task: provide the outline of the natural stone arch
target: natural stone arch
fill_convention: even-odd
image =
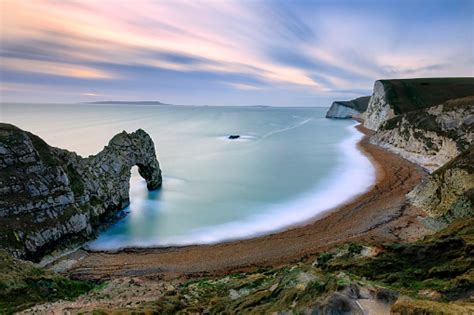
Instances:
[[[59,243],[69,243],[71,239],[91,238],[96,235],[95,228],[129,204],[129,197],[131,170],[132,166],[138,166],[139,174],[146,180],[149,191],[161,186],[162,176],[153,141],[147,133],[140,129],[132,133],[123,132],[113,137],[102,151],[85,159],[73,152],[57,148],[51,147],[39,137],[9,124],[0,124],[0,228],[3,232],[0,236],[0,246],[6,249],[16,256],[35,259],[52,250]]]
[[[129,197],[131,170],[133,166],[137,166],[139,174],[146,180],[148,189],[153,190],[159,188],[162,183],[162,177],[160,167],[156,155],[154,144],[150,136],[143,129],[139,129],[132,133],[123,132],[114,136],[106,147],[96,155],[88,158],[86,172],[93,174],[96,179],[95,187],[91,187],[91,193],[97,192],[97,198],[106,200],[108,208],[122,208],[128,204]]]

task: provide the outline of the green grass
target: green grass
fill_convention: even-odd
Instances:
[[[4,251],[0,249],[0,314],[7,314],[19,311],[27,308],[39,303],[53,302],[60,299],[71,300],[95,288],[97,284],[90,282],[73,280],[36,267],[32,264],[28,262],[19,260],[12,257]]]

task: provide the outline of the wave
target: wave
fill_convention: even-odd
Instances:
[[[311,121],[314,118],[309,118],[304,120],[290,126],[280,129],[268,132],[268,133],[262,136],[259,140],[262,140],[276,134],[283,132],[300,127]]]
[[[301,224],[351,200],[357,196],[367,191],[375,182],[375,168],[369,160],[357,147],[357,143],[363,138],[363,134],[358,131],[355,127],[357,123],[347,127],[351,133],[349,137],[336,146],[340,154],[340,162],[327,178],[311,191],[299,198],[280,204],[271,206],[257,214],[244,219],[219,225],[194,229],[183,235],[157,239],[142,240],[132,240],[115,236],[111,238],[105,237],[92,243],[89,248],[96,250],[107,250],[129,247],[181,246],[203,244],[211,244],[240,239],[246,239],[280,231],[295,225]],[[279,132],[298,127],[293,126],[277,131]],[[307,123],[310,119],[299,123],[298,126]]]

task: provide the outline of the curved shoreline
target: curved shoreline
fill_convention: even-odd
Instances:
[[[376,184],[376,167],[358,145],[365,135],[357,127],[358,123],[354,123],[343,128],[348,132],[348,136],[333,145],[338,152],[337,160],[333,160],[333,166],[327,175],[322,178],[310,189],[301,193],[297,196],[277,204],[271,204],[246,217],[233,221],[202,228],[189,229],[185,235],[156,238],[151,236],[146,240],[141,239],[135,240],[125,237],[121,240],[117,235],[107,236],[107,232],[102,233],[98,238],[87,243],[85,247],[89,252],[114,252],[126,249],[135,249],[181,247],[199,245],[211,245],[228,242],[241,241],[277,233],[294,228],[306,225],[324,216],[333,209],[343,206],[369,190]],[[292,126],[281,130],[296,128]],[[311,121],[311,117],[303,122]]]
[[[112,252],[90,252],[83,250],[78,250],[58,260],[54,264],[67,264],[66,273],[76,278],[95,279],[148,275],[218,274],[234,271],[241,271],[263,266],[274,266],[295,260],[310,259],[316,254],[329,248],[350,241],[379,242],[390,241],[413,240],[428,232],[415,220],[421,213],[406,203],[405,194],[413,188],[425,174],[419,167],[383,149],[369,143],[370,131],[360,125],[356,128],[365,134],[357,147],[369,158],[376,169],[376,181],[370,190],[308,222],[280,232],[254,238],[209,245],[195,245],[180,247],[154,248],[130,248]]]

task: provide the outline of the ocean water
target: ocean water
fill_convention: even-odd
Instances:
[[[162,188],[151,192],[147,191],[145,181],[139,176],[136,168],[132,169],[130,206],[125,209],[127,216],[106,230],[88,245],[93,249],[115,249],[134,246],[174,246],[211,243],[247,238],[270,233],[303,223],[351,199],[368,189],[374,183],[375,171],[369,160],[355,147],[362,136],[354,127],[354,121],[324,119],[326,108],[221,107],[191,106],[105,105],[71,104],[1,104],[0,121],[11,123],[40,136],[51,145],[74,151],[83,156],[98,153],[113,135],[123,130],[132,131],[141,128],[148,132],[154,140],[164,179]],[[235,140],[226,139],[231,134],[239,134],[242,138]]]

